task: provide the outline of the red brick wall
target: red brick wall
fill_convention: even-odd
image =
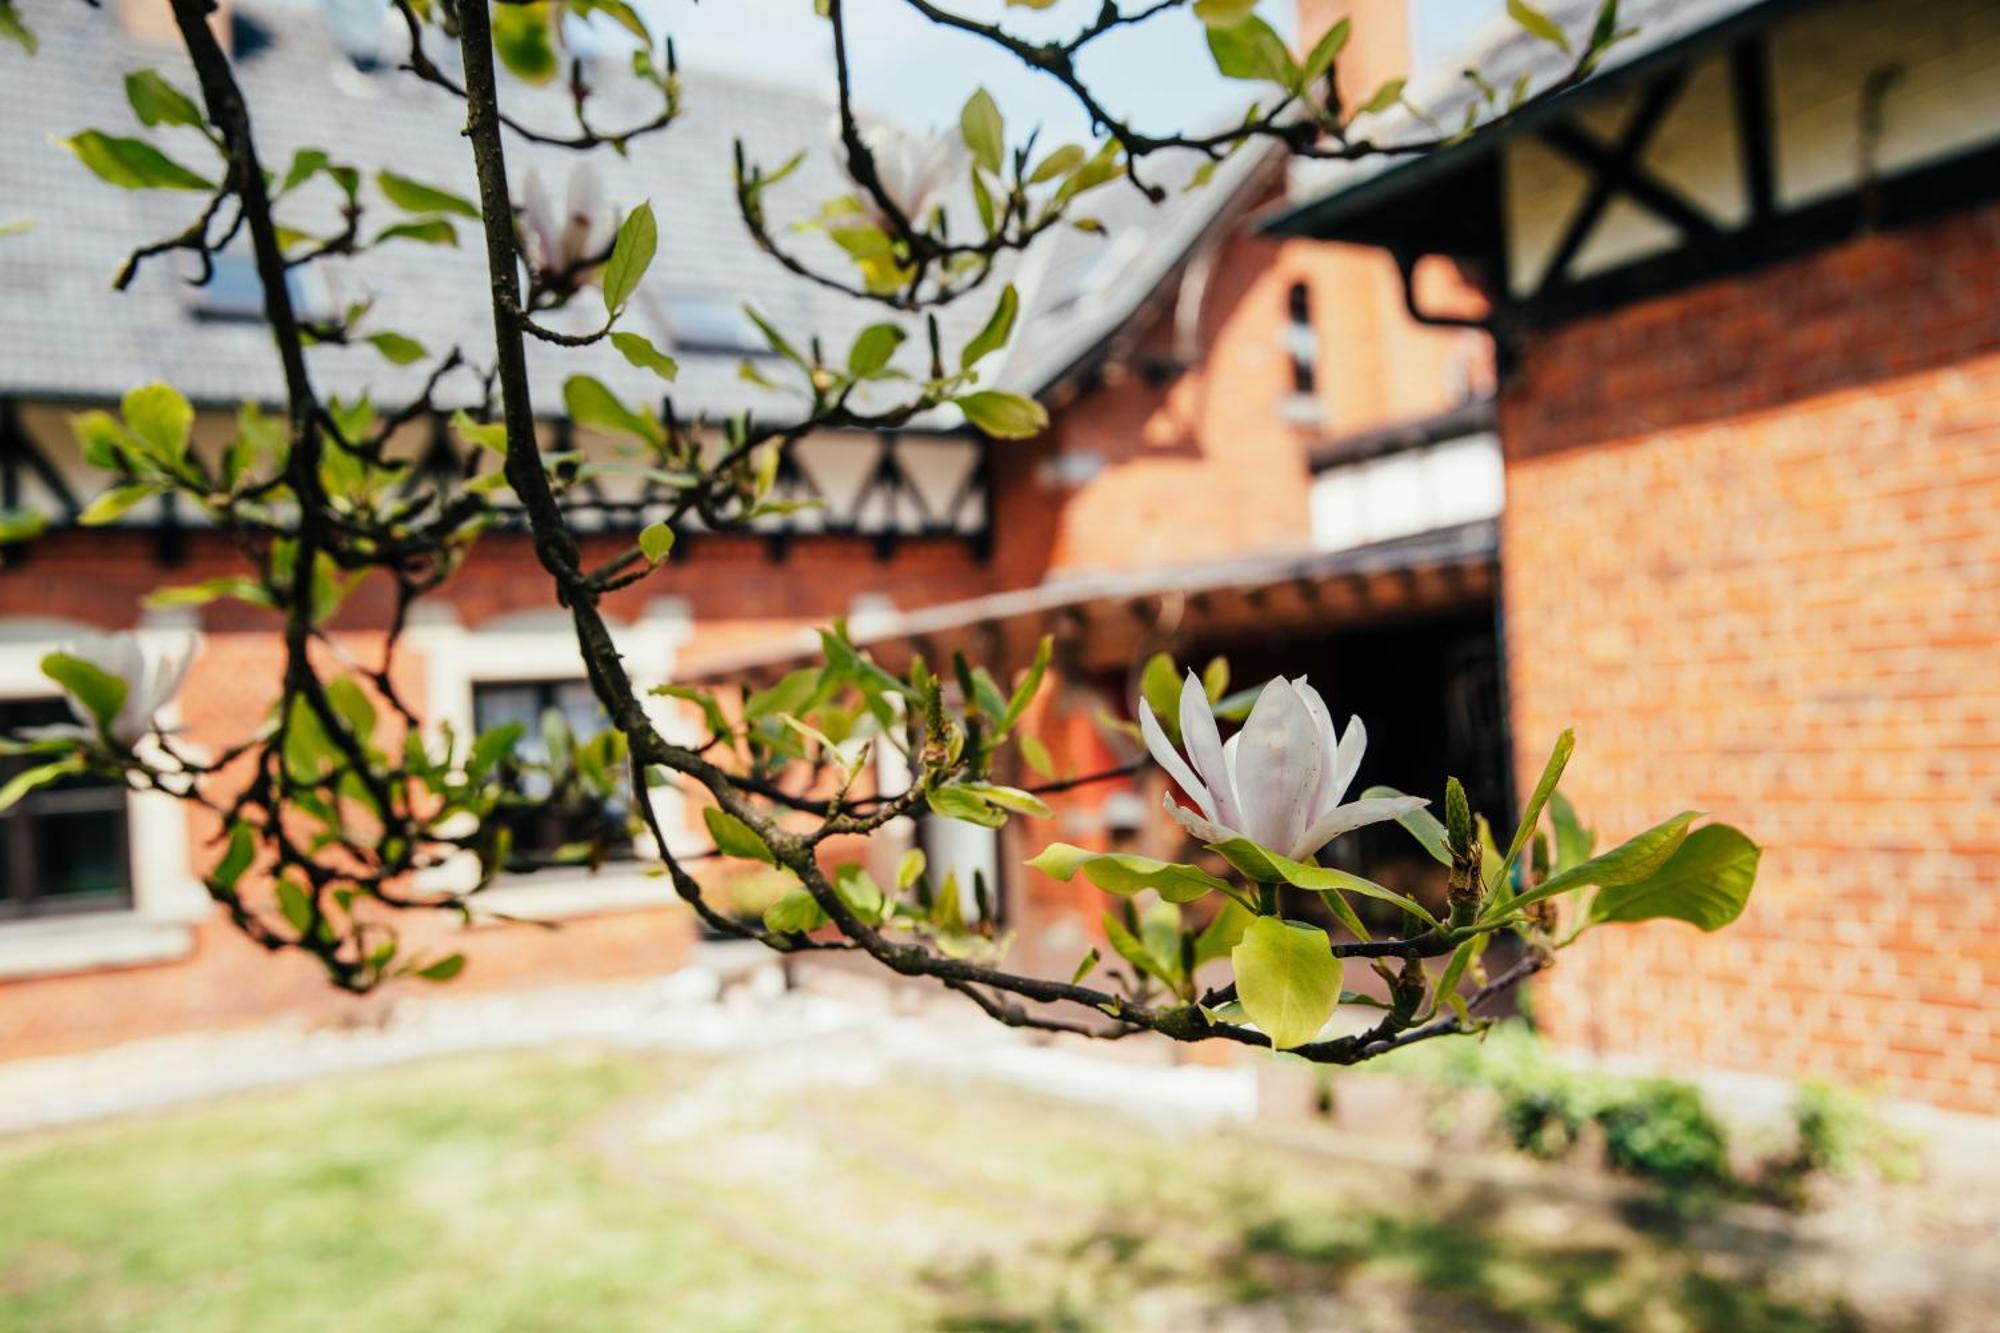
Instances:
[[[1526,781],[1562,725],[1576,725],[1580,748],[1565,785],[1593,825],[1615,840],[1685,806],[1740,825],[1768,847],[1758,888],[1743,919],[1713,938],[1674,922],[1601,930],[1580,943],[1543,989],[1538,1010],[1562,1039],[1612,1053],[1786,1075],[1821,1074],[1956,1108],[2000,1112],[2000,1026],[1991,1001],[2000,975],[2000,400],[2000,207],[1852,243],[1777,268],[1583,320],[1534,338],[1504,392],[1501,425],[1509,456],[1503,560],[1515,742]]]

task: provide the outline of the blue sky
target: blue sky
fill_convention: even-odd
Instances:
[[[849,48],[859,98],[867,110],[920,128],[952,125],[967,94],[982,84],[997,98],[1011,126],[1044,125],[1049,135],[1082,138],[1087,123],[1062,85],[975,38],[938,29],[900,0],[848,0]],[[1199,20],[1184,10],[1100,39],[1079,64],[1084,78],[1109,109],[1154,129],[1201,127],[1242,108],[1256,95],[1251,85],[1222,80],[1212,69]],[[794,82],[825,84],[831,94],[831,50],[827,24],[813,15],[812,0],[652,0],[650,9],[673,34],[684,63]],[[1008,13],[1000,0],[952,0],[953,11],[984,20],[1006,15],[1007,27],[1028,37],[1070,35],[1095,16],[1100,0],[1063,0],[1040,12],[1017,7]],[[1279,30],[1290,34],[1292,5],[1286,0],[1266,0],[1260,9]]]

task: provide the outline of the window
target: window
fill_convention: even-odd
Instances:
[[[129,908],[133,901],[127,838],[126,792],[118,782],[78,776],[36,789],[0,815],[0,919]],[[73,720],[68,707],[59,699],[0,700],[0,732]],[[35,756],[0,756],[0,782],[40,761]]]
[[[673,347],[685,353],[770,355],[770,349],[755,325],[746,315],[738,298],[717,293],[671,288],[666,295],[666,315]]]
[[[1293,389],[1296,394],[1309,395],[1315,391],[1318,341],[1311,323],[1310,291],[1305,283],[1294,283],[1289,290],[1287,299],[1288,315],[1284,343],[1291,362]]]
[[[553,788],[546,774],[509,767],[505,775],[514,789],[537,805],[502,816],[512,835],[513,857],[522,869],[545,863],[565,844],[603,839],[616,859],[627,859],[633,854],[628,825],[630,802],[624,792],[608,800],[586,791]],[[548,740],[551,723],[558,724],[579,741],[594,737],[608,728],[608,721],[586,681],[577,678],[533,681],[481,682],[473,684],[473,724],[478,732],[517,721],[525,727],[514,753],[520,764],[544,764],[551,755]]]
[[[265,320],[263,286],[252,255],[243,250],[234,249],[213,255],[209,280],[193,290],[191,311],[198,320],[237,323],[261,323]],[[286,282],[296,315],[304,320],[325,319],[333,309],[323,281],[309,268],[295,268],[287,271]],[[200,277],[198,270],[190,268],[189,279]]]

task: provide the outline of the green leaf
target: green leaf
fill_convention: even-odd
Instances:
[[[1010,283],[1002,288],[993,311],[980,331],[964,348],[961,359],[961,370],[970,370],[983,358],[1005,345],[1011,335],[1019,310],[1019,298],[1015,287]]]
[[[1019,788],[991,783],[965,783],[964,789],[1003,809],[1016,813],[1044,819],[1052,817],[1053,813],[1049,806],[1035,795]]]
[[[292,879],[281,879],[276,886],[276,894],[281,913],[297,932],[303,935],[312,928],[314,913],[311,902],[300,887]]]
[[[422,359],[428,354],[424,344],[413,338],[391,331],[382,331],[367,336],[366,340],[387,360],[396,365],[410,365]]]
[[[666,558],[671,551],[675,542],[675,532],[665,521],[651,523],[641,531],[638,537],[638,545],[650,564],[657,565]]]
[[[1209,28],[1230,28],[1242,23],[1252,16],[1257,0],[1195,0],[1193,7],[1195,15]]]
[[[1171,986],[1175,983],[1175,970],[1155,957],[1139,937],[1135,935],[1112,912],[1105,912],[1102,917],[1102,925],[1108,941],[1118,953],[1142,973],[1152,976]]]
[[[1233,898],[1225,901],[1217,915],[1197,938],[1195,949],[1195,966],[1199,967],[1211,961],[1228,956],[1240,942],[1245,931],[1257,917]]]
[[[742,308],[745,314],[759,330],[767,344],[776,355],[803,368],[808,367],[809,363],[789,341],[767,320],[752,307],[746,304]]]
[[[64,652],[55,652],[42,657],[40,664],[42,674],[57,684],[102,727],[108,727],[126,702],[129,687],[125,681],[87,660]]]
[[[1093,945],[1079,963],[1074,971],[1070,980],[1070,985],[1077,985],[1093,972],[1099,964],[1101,956],[1099,950]]]
[[[236,821],[231,823],[227,847],[210,878],[224,890],[233,890],[252,862],[255,850],[254,831],[248,823]]]
[[[703,714],[705,723],[714,736],[728,736],[732,729],[718,702],[711,692],[695,686],[668,684],[654,687],[650,692],[655,695],[682,699],[696,704]]]
[[[1574,749],[1575,739],[1573,730],[1565,729],[1560,735],[1540,777],[1522,813],[1520,822],[1498,873],[1503,874],[1515,862],[1538,826],[1542,810],[1554,792]]]
[[[1052,656],[1052,636],[1044,635],[1039,642],[1036,654],[1028,669],[1010,697],[995,727],[995,738],[1003,738],[1011,732],[1032,702],[1039,689]]]
[[[83,526],[100,526],[115,522],[140,503],[160,493],[163,488],[151,483],[135,483],[112,488],[96,496],[78,515],[77,522]]]
[[[1396,105],[1401,99],[1406,83],[1406,79],[1396,78],[1385,81],[1353,114],[1357,116],[1362,114],[1379,113]]]
[[[502,63],[514,76],[530,84],[540,85],[552,82],[560,73],[560,61],[555,47],[549,3],[503,4],[493,6],[491,23],[494,48]]]
[[[808,890],[801,887],[790,891],[766,908],[763,914],[763,922],[767,930],[775,934],[807,934],[828,924],[829,918]]]
[[[1140,691],[1143,704],[1151,708],[1156,720],[1169,737],[1177,744],[1183,743],[1179,722],[1179,698],[1184,684],[1172,657],[1161,651],[1149,658],[1141,670]]]
[[[47,528],[47,515],[39,511],[24,508],[0,509],[0,545],[14,544],[30,540],[39,535]]]
[[[997,176],[1002,171],[1005,149],[1003,119],[993,97],[981,86],[968,99],[961,110],[960,125],[962,136],[976,163],[987,171]]]
[[[507,448],[507,427],[503,421],[483,422],[474,421],[462,408],[452,415],[451,425],[460,438],[474,445],[504,456]]]
[[[906,892],[924,873],[927,861],[925,854],[921,849],[909,849],[899,859],[895,880],[898,892]]]
[[[295,152],[279,188],[279,194],[287,193],[303,184],[315,174],[329,166],[330,157],[324,150],[313,148],[302,148]]]
[[[81,771],[85,765],[81,756],[72,754],[56,760],[22,770],[9,779],[0,789],[0,812],[10,808],[31,791],[68,775]]]
[[[211,190],[212,182],[181,165],[144,140],[106,135],[96,130],[86,130],[62,141],[88,169],[107,182],[125,189]]]
[[[479,208],[470,200],[444,189],[423,183],[383,168],[376,174],[376,182],[383,195],[394,205],[406,212],[417,214],[452,214],[472,219],[479,219]]]
[[[166,384],[157,382],[127,391],[120,406],[130,434],[157,459],[171,462],[183,458],[187,451],[195,413],[188,400],[177,390]]]
[[[1566,54],[1572,54],[1572,48],[1568,37],[1558,25],[1545,14],[1524,0],[1507,0],[1507,13],[1517,24],[1533,36],[1558,47]]]
[[[376,233],[373,243],[377,244],[394,239],[405,239],[424,244],[458,246],[457,231],[451,222],[443,218],[425,218],[389,225]]]
[[[847,369],[850,377],[857,380],[872,379],[885,369],[895,352],[908,336],[901,327],[890,323],[878,323],[864,328],[854,339],[847,358]]]
[[[1141,917],[1140,937],[1149,955],[1157,962],[1171,984],[1177,985],[1185,980],[1186,974],[1182,953],[1181,914],[1178,906],[1168,901],[1158,901],[1147,907]]]
[[[1418,902],[1363,877],[1340,870],[1297,861],[1262,847],[1244,838],[1235,838],[1213,845],[1212,849],[1245,875],[1261,883],[1288,883],[1300,888],[1324,894],[1343,891],[1352,892],[1393,904],[1435,928],[1441,923]]]
[[[1025,396],[1005,391],[987,390],[958,396],[951,399],[964,413],[969,423],[988,436],[999,439],[1031,438],[1048,429],[1049,418],[1041,404]]]
[[[849,864],[838,867],[834,879],[834,886],[838,895],[853,913],[866,924],[879,925],[888,913],[888,901],[881,888],[860,864]]]
[[[352,676],[340,676],[328,681],[325,688],[329,703],[350,732],[360,741],[365,743],[373,736],[377,722],[377,711],[360,684]]]
[[[752,719],[781,714],[797,714],[807,710],[813,698],[820,690],[824,679],[824,673],[821,668],[805,667],[790,672],[770,688],[751,693],[744,702],[745,718]]]
[[[440,983],[452,980],[464,970],[466,959],[462,953],[454,953],[434,962],[419,970],[416,975],[424,979]]]
[[[966,787],[948,786],[934,789],[928,793],[927,800],[932,811],[942,816],[993,828],[1001,827],[1006,821],[1005,812]]]
[[[1053,878],[1069,883],[1080,871],[1090,883],[1103,891],[1126,897],[1150,888],[1168,902],[1187,903],[1214,891],[1228,892],[1230,884],[1194,866],[1157,860],[1135,854],[1098,852],[1061,842],[1053,843],[1025,864]]]
[[[13,42],[31,57],[38,51],[38,40],[35,35],[21,20],[14,4],[9,0],[0,0],[0,37]]]
[[[610,339],[614,346],[632,366],[651,371],[662,379],[672,383],[677,377],[678,367],[675,359],[659,351],[649,339],[635,332],[621,330],[611,333]]]
[[[1591,905],[1590,917],[1599,922],[1630,922],[1669,917],[1689,922],[1710,933],[1734,921],[1744,908],[1754,883],[1761,854],[1759,846],[1736,828],[1717,823],[1692,831],[1659,869],[1640,881],[1603,887]]]
[[[600,381],[590,375],[576,374],[565,380],[563,391],[565,408],[574,425],[630,435],[651,443],[659,442],[660,429],[653,420],[630,409]]]
[[[1326,31],[1312,47],[1301,67],[1301,86],[1310,86],[1331,70],[1336,59],[1344,49],[1351,35],[1351,20],[1343,17]]]
[[[1649,877],[1665,863],[1688,837],[1688,826],[1700,813],[1686,810],[1602,854],[1549,878],[1504,904],[1496,904],[1493,911],[1509,911],[1590,884],[1608,887],[1636,883]]]
[[[760,836],[744,820],[718,807],[710,806],[703,809],[704,822],[719,851],[726,856],[759,861],[772,866],[777,864],[775,856]]]
[[[654,258],[657,248],[657,225],[649,200],[637,207],[623,222],[618,230],[611,255],[604,268],[602,279],[602,293],[607,313],[616,317],[636,289]]]
[[[1335,1011],[1341,988],[1341,964],[1331,954],[1328,936],[1319,928],[1274,917],[1259,917],[1248,925],[1231,954],[1238,995],[1247,1016],[1282,1051],[1314,1040]]]
[[[1227,78],[1275,83],[1287,89],[1298,88],[1300,74],[1283,39],[1263,19],[1252,16],[1232,26],[1207,29],[1207,40],[1217,71]]]
[[[1400,817],[1396,821],[1415,837],[1427,853],[1442,864],[1452,864],[1445,827],[1428,808],[1420,808]],[[1399,790],[1385,785],[1375,785],[1361,792],[1361,799],[1399,798],[1406,794]]]
[[[525,723],[516,721],[495,726],[480,734],[475,739],[466,764],[472,774],[484,774],[513,753],[526,733]]]
[[[1082,146],[1074,144],[1065,144],[1051,151],[1031,172],[1027,178],[1027,185],[1040,184],[1072,172],[1087,160],[1088,155]]]
[[[139,120],[148,127],[166,124],[200,127],[205,124],[205,119],[197,105],[155,71],[145,68],[127,74],[124,81],[126,96]]]
[[[1555,854],[1554,869],[1558,872],[1564,871],[1587,860],[1594,849],[1595,833],[1583,827],[1570,802],[1558,791],[1552,795],[1550,804],[1551,820],[1555,833]]]

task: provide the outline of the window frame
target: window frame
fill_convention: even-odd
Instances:
[[[32,790],[0,814],[0,828],[5,830],[4,866],[0,867],[0,923],[106,913],[128,913],[137,905],[129,792],[123,784],[106,780],[80,785],[52,784]],[[116,861],[123,887],[113,890],[74,894],[50,894],[40,891],[38,819],[66,814],[108,814],[118,842]],[[0,712],[31,704],[50,704],[67,713],[61,697],[53,691],[41,694],[10,694],[0,697]],[[0,755],[0,781],[42,761],[38,755]]]

